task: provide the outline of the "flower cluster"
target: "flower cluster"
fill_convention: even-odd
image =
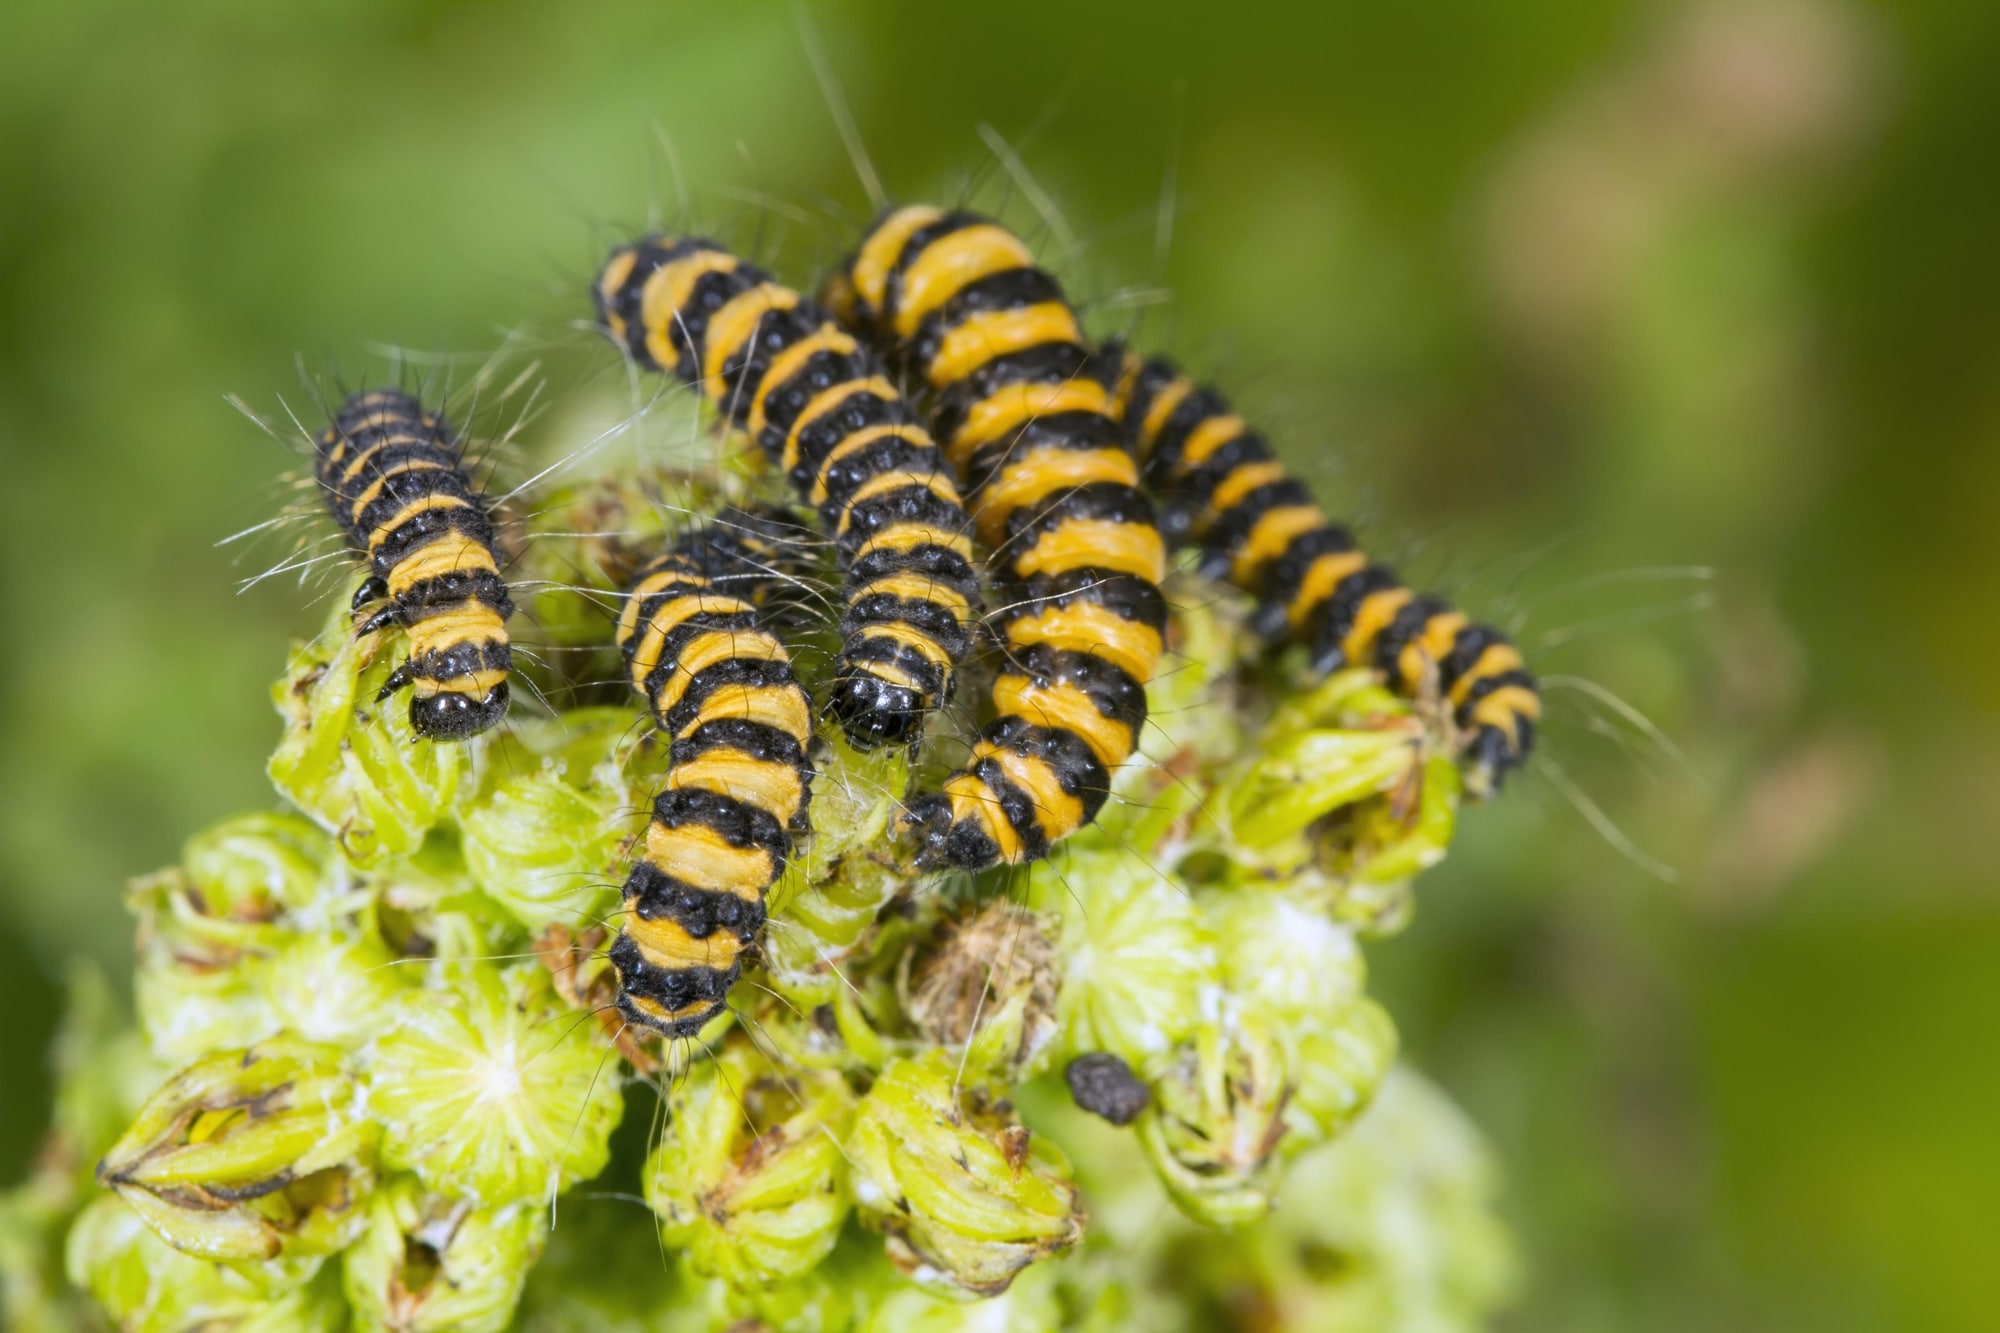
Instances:
[[[0,1210],[0,1264],[11,1327],[157,1329],[1168,1329],[1218,1326],[1230,1301],[1255,1300],[1258,1328],[1430,1328],[1476,1326],[1509,1287],[1508,1257],[1478,1140],[1434,1090],[1395,1066],[1395,1026],[1367,991],[1362,942],[1409,919],[1411,878],[1446,852],[1459,799],[1438,719],[1355,670],[1297,689],[1253,653],[1238,600],[1189,576],[1181,586],[1143,750],[1100,820],[1040,867],[971,879],[919,875],[896,841],[898,801],[920,756],[851,752],[833,737],[814,758],[814,834],[769,896],[770,921],[726,1012],[696,1038],[662,1047],[622,1028],[605,954],[621,878],[668,759],[639,702],[588,686],[609,679],[587,595],[531,593],[547,698],[580,700],[457,746],[424,741],[378,692],[403,649],[396,632],[355,638],[344,610],[292,654],[272,693],[285,727],[268,769],[285,809],[233,817],[193,837],[177,866],[135,882],[137,1030],[120,1027],[102,983],[82,979],[60,1055],[61,1101],[43,1164]],[[656,487],[623,475],[542,501],[517,544],[524,575],[610,587],[616,551],[574,533],[642,528]]]

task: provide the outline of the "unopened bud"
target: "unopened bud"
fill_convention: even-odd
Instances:
[[[468,1202],[427,1193],[415,1179],[401,1176],[378,1189],[370,1206],[367,1229],[343,1257],[343,1285],[359,1331],[391,1333],[430,1333],[434,1330],[456,1330],[460,1333],[497,1333],[508,1325],[546,1231],[547,1216],[536,1202],[514,1203],[495,1210],[480,1210]]]
[[[695,1270],[743,1288],[802,1277],[832,1250],[851,1206],[843,1147],[853,1113],[855,1099],[838,1073],[782,1070],[754,1052],[737,1046],[716,1060],[693,1067],[669,1094],[669,1122],[643,1173],[646,1200],[658,1216],[667,1246],[683,1251]]]
[[[958,1086],[956,1061],[937,1049],[920,1057],[891,1062],[861,1102],[850,1141],[857,1207],[864,1222],[885,1235],[889,1257],[907,1277],[943,1293],[991,1295],[1004,1291],[1024,1266],[1072,1247],[1083,1235],[1084,1215],[1066,1160],[1019,1124],[1007,1103],[990,1103]]]
[[[918,947],[903,1006],[922,1036],[960,1058],[973,1076],[988,1075],[1006,1084],[1035,1074],[1046,1062],[1057,1027],[1056,1010],[1060,961],[1051,937],[1058,923],[999,898],[970,916],[943,924],[933,945]]]
[[[1205,1022],[1153,1085],[1153,1103],[1137,1122],[1138,1139],[1173,1201],[1198,1221],[1231,1229],[1258,1219],[1269,1210],[1277,1171],[1277,1148],[1287,1129],[1283,1114],[1291,1091],[1280,1034],[1245,1018],[1228,996],[1220,997],[1220,1014]]]
[[[100,1164],[98,1173],[162,1239],[190,1254],[217,1260],[258,1260],[330,1254],[350,1241],[363,1221],[366,1197],[373,1184],[375,1127],[356,1110],[353,1081],[338,1049],[281,1036],[244,1050],[224,1052],[197,1062],[173,1077],[147,1104]]]

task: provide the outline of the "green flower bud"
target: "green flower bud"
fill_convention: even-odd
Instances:
[[[462,1333],[497,1333],[509,1323],[546,1232],[546,1220],[537,1203],[514,1203],[495,1211],[475,1209],[470,1203],[426,1193],[414,1178],[398,1177],[377,1190],[371,1203],[367,1229],[343,1257],[343,1286],[353,1311],[355,1333],[426,1333],[430,1330],[458,1330]]]
[[[1020,1270],[1036,1260],[1066,1251],[1082,1237],[1085,1222],[1078,1193],[1062,1155],[1021,1127],[1007,1103],[991,1103],[958,1085],[956,1061],[935,1049],[918,1058],[892,1061],[862,1100],[849,1143],[857,1206],[864,1223],[885,1235],[888,1256],[902,1272],[924,1287],[949,1295],[993,1295],[1005,1290]]]
[[[1291,1091],[1281,1033],[1261,1015],[1244,1009],[1231,996],[1219,996],[1219,1012],[1203,1022],[1194,1039],[1182,1047],[1164,1073],[1154,1081],[1152,1103],[1134,1124],[1140,1143],[1172,1199],[1189,1216],[1211,1225],[1234,1229],[1267,1213],[1277,1172],[1277,1149],[1287,1127],[1283,1114]]]
[[[162,1239],[190,1254],[215,1260],[263,1260],[328,1254],[349,1243],[365,1217],[363,1205],[373,1184],[374,1126],[355,1107],[355,1086],[339,1050],[281,1036],[245,1050],[223,1052],[184,1068],[153,1096],[99,1166],[98,1173]]]
[[[1371,936],[1393,935],[1408,925],[1413,909],[1412,878],[1443,859],[1453,837],[1462,784],[1458,766],[1448,755],[1432,754],[1407,782],[1385,797],[1356,806],[1351,822],[1325,830],[1315,851],[1315,863],[1336,886],[1332,908],[1335,916]]]
[[[1307,827],[1332,812],[1388,791],[1406,779],[1421,757],[1422,731],[1414,721],[1404,718],[1366,729],[1320,730],[1271,734],[1259,751],[1260,756],[1228,789],[1227,803],[1235,842],[1246,852],[1269,860],[1288,856],[1290,846]]]
[[[407,641],[399,630],[384,630],[364,639],[355,637],[342,596],[326,627],[315,640],[296,645],[271,694],[286,727],[266,770],[281,794],[333,835],[350,861],[366,867],[416,850],[427,831],[446,816],[477,743],[437,743],[417,737],[409,724],[404,694],[376,700],[391,671],[407,656]]]
[[[383,1125],[383,1161],[396,1169],[414,1171],[429,1189],[490,1208],[525,1199],[547,1200],[573,1182],[600,1173],[608,1157],[608,1137],[622,1114],[622,1096],[597,1026],[562,1003],[539,964],[518,965],[502,971],[481,963],[450,967],[446,989],[404,992],[394,1007],[390,1027],[370,1053],[368,1107]]]
[[[667,1128],[644,1169],[645,1198],[658,1216],[666,1245],[684,1252],[694,1270],[744,1288],[799,1277],[816,1267],[834,1246],[851,1206],[842,1147],[854,1112],[854,1097],[839,1074],[782,1070],[752,1050],[736,1045],[718,1059],[696,1066],[669,1092]]]
[[[902,1007],[925,1039],[949,1051],[973,1077],[985,1074],[1005,1084],[1030,1076],[1047,1064],[1055,1036],[1060,964],[1051,935],[1058,925],[1052,917],[1038,915],[999,898],[968,918],[944,924],[931,946],[915,951]]]
[[[1205,894],[1201,904],[1214,931],[1225,986],[1244,1008],[1254,1010],[1277,1030],[1300,1031],[1322,1026],[1362,994],[1366,965],[1351,930],[1332,921],[1303,895],[1248,885]]]
[[[635,712],[626,708],[579,709],[553,719],[520,721],[489,746],[484,758],[482,790],[462,819],[464,861],[482,890],[507,908],[519,924],[536,931],[552,922],[587,923],[602,918],[614,902],[632,854],[630,843],[644,829],[652,795],[664,774],[666,751],[651,728],[635,727]]]
[[[285,912],[309,907],[320,896],[332,847],[326,835],[308,821],[295,815],[255,813],[224,820],[190,839],[182,851],[185,876],[173,904],[177,915],[195,929],[215,929],[227,923],[260,924],[272,922]]]
[[[1295,1093],[1284,1115],[1294,1133],[1285,1145],[1289,1152],[1339,1134],[1367,1108],[1395,1060],[1399,1040],[1392,1019],[1380,1005],[1363,997],[1352,1004],[1330,1025],[1323,1018],[1305,1027],[1294,1048]]]
[[[193,1329],[223,1333],[336,1333],[346,1327],[346,1313],[332,1268],[309,1280],[285,1286],[260,1279],[240,1269],[195,1258],[163,1242],[123,1200],[106,1195],[85,1209],[70,1229],[67,1247],[68,1281],[89,1293],[121,1333],[180,1333]]]
[[[262,995],[282,1028],[307,1040],[356,1049],[374,1039],[389,1023],[395,1001],[421,978],[421,964],[394,956],[373,929],[359,928],[294,936],[275,952],[248,965]]]
[[[1062,877],[1036,875],[1036,888],[1061,896],[1061,988],[1056,1001],[1064,1060],[1100,1051],[1118,1055],[1143,1076],[1162,1064],[1174,1047],[1193,1031],[1201,1013],[1202,995],[1219,982],[1213,939],[1186,886],[1159,873],[1136,854],[1105,847],[1072,853]]]

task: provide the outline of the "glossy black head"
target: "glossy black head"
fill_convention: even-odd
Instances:
[[[483,698],[471,694],[448,692],[412,699],[409,711],[410,723],[419,736],[438,741],[461,740],[480,733],[502,720],[509,708],[509,686],[504,681]]]
[[[863,672],[840,676],[833,683],[828,707],[839,723],[849,744],[858,750],[871,750],[884,745],[912,743],[919,735],[928,709],[922,694]]]

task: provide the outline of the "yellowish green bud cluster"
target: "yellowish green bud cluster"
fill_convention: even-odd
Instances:
[[[344,609],[294,652],[273,692],[285,729],[268,771],[287,808],[228,819],[188,841],[178,865],[134,882],[136,1033],[83,987],[48,1169],[0,1203],[0,1273],[20,1327],[154,1329],[760,1330],[765,1331],[1202,1329],[1224,1283],[1272,1283],[1283,1307],[1388,1310],[1378,1328],[1472,1327],[1505,1293],[1506,1260],[1477,1143],[1433,1093],[1395,1074],[1395,1025],[1367,990],[1362,941],[1408,922],[1411,878],[1445,854],[1458,802],[1457,775],[1411,708],[1360,671],[1294,690],[1278,664],[1255,660],[1238,600],[1181,575],[1144,746],[1098,821],[1039,866],[972,880],[918,874],[898,825],[906,792],[953,762],[976,720],[947,714],[923,752],[850,750],[831,727],[814,749],[811,816],[723,1014],[694,1038],[664,1044],[625,1027],[606,951],[622,926],[620,886],[668,769],[667,746],[605,652],[621,571],[675,525],[658,501],[755,499],[734,466],[693,476],[611,475],[541,501],[507,536],[533,617],[516,642],[523,681],[560,707],[517,706],[506,725],[458,746],[415,739],[397,696],[375,702],[405,643],[393,630],[356,639]],[[1283,1267],[1274,1239],[1337,1187],[1354,1210],[1327,1244],[1368,1259],[1367,1280]],[[823,692],[832,636],[806,613],[795,661],[809,688]],[[1164,1247],[1194,1234],[1215,1261],[1176,1266]]]

